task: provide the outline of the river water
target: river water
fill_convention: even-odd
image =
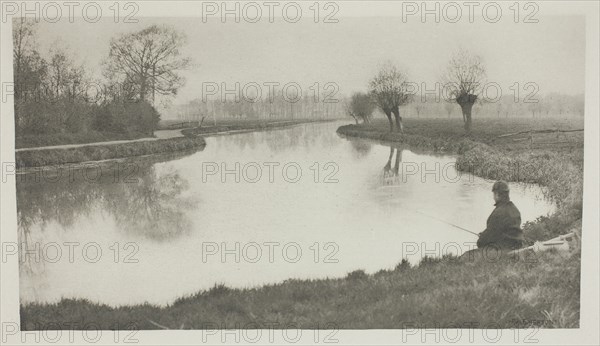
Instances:
[[[30,176],[20,176],[17,185],[19,233],[23,246],[20,278],[22,302],[54,302],[63,298],[82,298],[115,306],[146,302],[162,305],[171,303],[177,298],[222,284],[232,287],[253,287],[295,279],[338,278],[360,268],[368,273],[394,268],[404,257],[415,264],[425,255],[459,254],[473,248],[476,237],[450,224],[476,232],[482,231],[493,204],[491,189],[493,182],[454,171],[454,156],[440,156],[363,140],[342,138],[334,132],[340,123],[301,125],[284,129],[207,138],[207,146],[203,151],[159,160],[134,160],[111,167],[93,167],[86,170],[71,170],[54,177],[37,175],[37,182]],[[551,213],[555,207],[543,198],[543,191],[537,186],[511,183],[511,198],[521,211],[523,223]]]

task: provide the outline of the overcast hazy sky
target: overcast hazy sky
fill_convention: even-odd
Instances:
[[[159,19],[155,18],[142,18],[138,24],[116,24],[109,20],[93,23],[40,23],[38,35],[43,50],[47,50],[58,39],[95,73],[99,70],[101,60],[107,56],[110,37],[120,33],[134,31],[154,23],[171,25],[187,34],[188,42],[183,52],[192,58],[195,65],[193,69],[185,72],[187,82],[174,102],[181,103],[200,96],[202,82],[232,83],[237,82],[296,82],[304,86],[335,81],[343,94],[365,89],[369,79],[383,61],[389,60],[405,67],[413,81],[431,83],[438,79],[450,55],[460,46],[467,48],[483,57],[487,71],[488,79],[502,85],[504,93],[509,93],[508,87],[515,83],[536,82],[540,93],[557,92],[575,94],[585,92],[585,21],[582,16],[545,17],[536,24],[516,24],[509,21],[492,24],[481,22],[473,24],[429,23],[403,23],[399,17],[373,18],[341,18],[337,24],[315,24],[308,20],[297,23],[204,23],[198,18]]]

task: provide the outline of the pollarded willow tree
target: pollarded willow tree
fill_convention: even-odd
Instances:
[[[471,134],[472,124],[472,112],[473,106],[481,94],[485,83],[486,74],[482,59],[481,57],[470,52],[464,49],[459,49],[451,58],[449,62],[443,79],[445,95],[449,101],[453,101],[459,104],[463,115],[464,127],[467,134]]]
[[[408,103],[411,99],[411,95],[407,90],[407,75],[396,66],[388,62],[382,66],[376,76],[369,82],[369,91],[377,105],[388,118],[390,126],[390,132],[393,132],[394,126],[392,119],[392,113],[396,123],[396,130],[403,133],[403,128],[402,119],[399,112],[399,107]]]
[[[186,40],[185,36],[172,28],[165,26],[153,25],[138,32],[124,34],[111,40],[109,55],[106,66],[109,77],[127,86],[131,93],[130,97],[143,101],[151,97],[153,103],[157,93],[161,95],[174,95],[183,84],[184,80],[177,72],[189,68],[190,60],[181,56],[180,50]]]

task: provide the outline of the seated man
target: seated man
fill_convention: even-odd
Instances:
[[[509,188],[507,183],[503,181],[497,181],[492,188],[496,207],[487,220],[487,227],[479,236],[477,243],[478,248],[492,247],[496,249],[510,250],[519,248],[523,246],[523,232],[520,227],[521,223],[521,219],[520,212],[510,200],[509,195]]]

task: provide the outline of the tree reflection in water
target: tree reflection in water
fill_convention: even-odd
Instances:
[[[185,196],[189,183],[177,172],[169,169],[170,164],[156,163],[165,158],[156,157],[116,164],[117,163],[69,171],[74,174],[61,174],[55,180],[39,174],[20,174],[17,178],[17,196],[18,236],[21,252],[19,264],[21,292],[31,292],[30,296],[37,297],[39,292],[49,289],[48,274],[45,260],[31,253],[32,249],[41,255],[45,255],[41,249],[49,242],[45,238],[44,232],[62,232],[66,234],[80,230],[79,225],[94,225],[94,216],[103,215],[114,220],[118,232],[126,232],[130,235],[156,241],[165,241],[174,239],[191,230],[192,224],[188,216],[192,210],[197,210],[197,199]],[[96,179],[89,179],[96,176],[92,170],[97,171],[100,166],[102,174]],[[93,232],[107,231],[100,223]],[[185,155],[184,152],[177,155],[170,154],[169,159]],[[84,174],[87,170],[87,180]],[[26,248],[27,254],[22,253]],[[116,175],[116,171],[123,174]]]
[[[359,159],[365,157],[371,152],[372,148],[372,143],[366,140],[358,139],[352,139],[351,141],[350,139],[351,147],[352,147],[355,158]]]
[[[173,238],[190,230],[192,224],[186,214],[197,206],[197,201],[189,197],[182,197],[182,193],[188,189],[189,185],[177,172],[158,173],[156,167],[151,167],[149,171],[138,178],[137,182],[125,184],[117,191],[118,195],[105,198],[106,210],[113,215],[122,230],[139,234],[146,237],[160,240]]]
[[[397,148],[390,146],[390,151],[387,163],[386,164],[383,169],[383,173],[382,180],[383,185],[397,185],[401,183],[401,178],[399,172],[399,167],[402,160],[402,148]],[[392,168],[392,160],[395,153],[395,162]]]
[[[102,173],[98,179],[85,179],[83,174],[85,169],[73,171],[72,179],[63,175],[55,181],[51,182],[46,179],[26,174],[20,175],[17,180],[17,207],[20,242],[27,242],[34,228],[43,232],[49,222],[54,222],[66,229],[73,229],[73,225],[80,219],[96,211],[100,211],[114,218],[119,227],[120,231],[133,233],[150,239],[163,240],[176,237],[189,231],[192,225],[186,213],[197,208],[197,199],[185,196],[185,192],[188,188],[188,182],[180,176],[178,172],[168,170],[167,166],[153,162],[133,162],[125,164],[129,173],[127,177],[114,174],[116,169],[123,170],[124,164],[102,167]]]

